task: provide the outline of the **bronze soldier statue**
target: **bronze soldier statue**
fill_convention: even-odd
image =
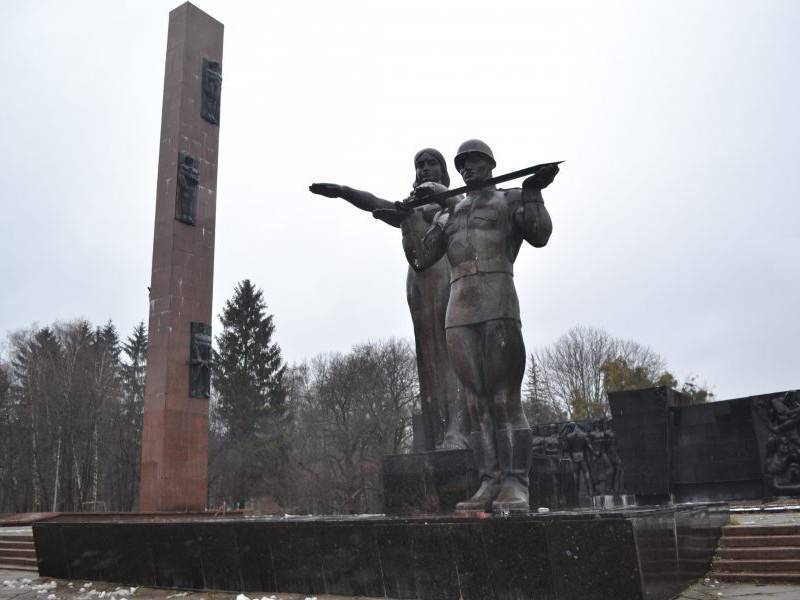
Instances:
[[[446,317],[446,338],[450,359],[465,395],[472,425],[470,442],[481,478],[481,485],[475,496],[456,505],[456,510],[471,511],[525,512],[529,510],[529,473],[532,456],[532,434],[521,405],[521,384],[524,374],[526,356],[521,331],[519,304],[513,280],[513,265],[523,241],[540,248],[547,243],[552,230],[551,220],[542,200],[541,190],[551,183],[558,171],[557,165],[549,165],[525,180],[521,189],[502,190],[479,184],[489,179],[496,164],[490,146],[479,140],[470,140],[460,145],[454,164],[467,185],[476,188],[461,196],[448,199],[423,238],[416,229],[403,222],[403,241],[408,260],[415,270],[427,269],[446,255],[450,265],[450,294]],[[436,185],[424,184],[433,191],[439,191]]]
[[[414,329],[425,437],[440,449],[466,449],[468,428],[466,409],[447,352],[445,333],[445,316],[449,295],[449,266],[444,258],[432,263],[429,269],[419,273],[409,266],[407,278],[407,299]],[[387,224],[398,227],[401,221],[405,221],[405,226],[421,235],[426,232],[440,207],[434,204],[415,209],[411,212],[397,211],[394,204],[364,191],[329,183],[315,183],[310,186],[310,192],[332,198],[343,198],[359,209],[372,212]],[[415,180],[412,187],[416,189],[423,184],[438,184],[447,187],[450,182],[445,160],[440,151],[427,147],[414,156]]]
[[[610,417],[603,420],[606,437],[606,442],[607,454],[613,466],[613,474],[611,488],[613,494],[621,494],[623,490],[623,465],[617,449],[616,438]]]
[[[591,428],[588,434],[593,450],[590,456],[590,466],[589,471],[593,489],[595,495],[601,495],[613,493],[613,485],[614,467],[609,453],[610,439],[607,432],[604,427],[604,422],[602,418],[596,418],[591,420]]]
[[[590,496],[594,495],[594,490],[593,483],[589,469],[589,463],[590,457],[596,453],[589,436],[586,433],[577,423],[569,422],[566,428],[566,434],[564,439],[567,453],[572,461],[573,476],[575,483],[575,487],[579,496]]]

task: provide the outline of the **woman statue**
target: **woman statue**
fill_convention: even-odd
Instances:
[[[429,269],[419,272],[409,267],[407,277],[407,299],[414,329],[426,450],[439,449],[467,449],[467,417],[462,395],[448,357],[445,334],[445,314],[449,298],[449,268],[447,259],[443,257]],[[440,209],[437,204],[427,205],[409,212],[396,210],[394,203],[377,197],[367,192],[331,183],[314,183],[309,188],[313,193],[333,198],[343,198],[359,209],[374,213],[378,219],[396,228],[404,221],[422,236],[431,226],[433,218]],[[444,158],[438,150],[426,147],[414,156],[415,177],[413,190],[424,183],[434,183],[449,186],[450,181]]]

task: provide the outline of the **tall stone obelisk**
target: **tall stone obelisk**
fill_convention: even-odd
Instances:
[[[216,198],[223,25],[188,2],[170,11],[164,84],[151,285],[139,511],[170,511],[201,510],[206,506],[208,478],[208,409]]]

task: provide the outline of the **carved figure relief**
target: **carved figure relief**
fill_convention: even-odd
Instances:
[[[199,184],[199,165],[197,159],[188,153],[184,152],[180,152],[178,161],[176,195],[176,207],[175,218],[178,220],[187,224],[194,225],[196,217],[197,191]]]
[[[572,461],[573,467],[573,476],[579,496],[589,496],[594,495],[594,491],[592,479],[589,470],[589,464],[590,456],[596,452],[587,433],[576,423],[567,423],[566,436],[565,434],[564,439],[567,450],[568,456]]]
[[[613,474],[611,480],[611,493],[617,494],[621,494],[623,490],[623,470],[622,461],[617,449],[616,437],[612,427],[611,419],[603,419],[605,436],[605,446],[606,452],[611,462],[613,469]]]
[[[210,398],[211,358],[211,327],[203,323],[191,322],[190,362],[190,397],[199,398]]]
[[[221,74],[221,63],[203,58],[202,77],[201,117],[208,122],[219,126],[220,118],[220,108],[222,77]]]
[[[548,498],[538,498],[545,505],[564,507],[576,501],[574,495],[578,498],[587,498],[593,495],[623,494],[623,473],[622,462],[618,454],[611,419],[604,418],[586,422],[553,423],[533,425],[533,454],[537,458],[538,477]],[[573,500],[567,500],[572,494]]]
[[[800,494],[800,390],[793,390],[770,400],[764,399],[756,402],[757,411],[769,432],[765,446],[763,470],[767,485],[772,487],[772,492],[778,494]]]
[[[610,441],[604,428],[603,420],[599,419],[594,419],[591,424],[591,428],[588,434],[591,442],[592,450],[590,457],[590,471],[592,486],[596,495],[612,494],[613,485],[614,467],[609,455],[608,446]]]

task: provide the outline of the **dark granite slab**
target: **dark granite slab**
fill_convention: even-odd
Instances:
[[[376,516],[349,517],[241,518],[178,522],[138,521],[126,519],[80,523],[43,522],[33,525],[40,575],[190,589],[351,595],[428,600],[579,600],[591,599],[664,600],[692,581],[709,564],[728,508],[723,505],[689,505],[680,507],[596,512],[570,512],[508,517],[470,518],[451,515],[407,518]]]
[[[439,451],[385,456],[383,466],[383,473],[385,508],[386,514],[403,515],[442,513],[452,512],[457,503],[471,496],[479,487],[479,479],[473,463],[472,452],[468,450],[447,450]]]
[[[774,456],[780,439],[786,446],[785,454],[790,455],[800,447],[797,441],[797,423],[780,415],[794,409],[793,399],[782,400],[789,392],[780,392],[707,403],[692,403],[688,397],[664,388],[609,393],[609,400],[620,457],[624,466],[624,487],[626,492],[637,495],[637,501],[651,503],[672,499],[676,502],[706,502],[768,498],[778,496],[800,496],[800,484],[785,460]],[[790,403],[788,407],[780,408],[783,401]]]

